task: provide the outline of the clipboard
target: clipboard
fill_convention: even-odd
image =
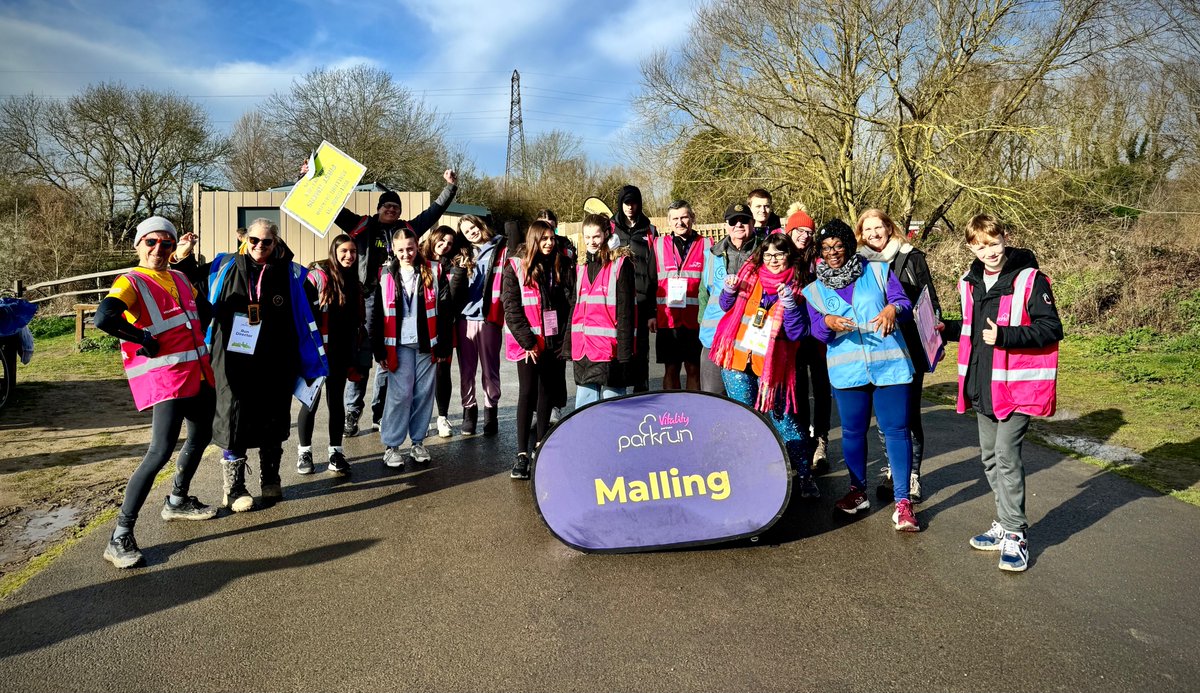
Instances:
[[[934,372],[936,366],[944,356],[944,341],[941,334],[936,328],[938,321],[933,309],[928,286],[922,288],[921,293],[914,307],[914,318],[928,367],[928,372]]]

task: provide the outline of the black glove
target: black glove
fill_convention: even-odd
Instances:
[[[143,330],[143,334],[141,342],[141,347],[134,353],[149,358],[154,358],[159,352],[159,344],[157,339],[147,330]]]

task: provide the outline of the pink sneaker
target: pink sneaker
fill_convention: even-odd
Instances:
[[[913,512],[911,500],[903,499],[896,502],[896,508],[892,517],[896,531],[917,532],[921,530]]]

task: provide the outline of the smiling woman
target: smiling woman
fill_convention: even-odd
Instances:
[[[179,454],[172,492],[165,501],[160,514],[164,520],[202,520],[214,518],[217,511],[187,493],[204,449],[211,440],[215,399],[214,376],[201,330],[211,307],[181,273],[168,269],[168,262],[176,246],[177,232],[171,221],[155,215],[138,225],[134,241],[140,265],[118,279],[107,297],[98,305],[96,327],[121,340],[123,362],[137,409],[153,408],[151,445],[127,485],[116,528],[102,556],[119,568],[130,568],[142,560],[133,533],[139,510],[148,496],[156,474],[165,466],[176,444],[183,421],[188,423],[188,436]]]

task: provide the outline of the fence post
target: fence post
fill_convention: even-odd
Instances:
[[[23,280],[17,279],[14,282],[14,293],[17,298],[23,298],[25,292],[24,288],[24,284]]]

